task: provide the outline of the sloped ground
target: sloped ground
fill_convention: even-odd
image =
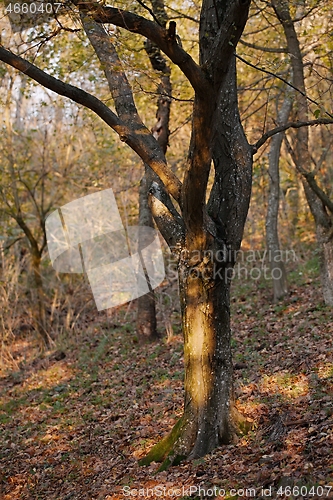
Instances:
[[[47,356],[28,358],[34,346],[22,337],[11,347],[22,369],[4,374],[1,379],[0,434],[0,482],[3,500],[30,499],[57,500],[147,498],[254,498],[333,498],[333,311],[322,304],[317,280],[310,273],[306,276],[295,275],[290,297],[280,305],[270,305],[270,291],[266,284],[235,283],[233,302],[233,341],[236,395],[239,409],[253,420],[253,430],[233,445],[221,447],[205,458],[181,465],[163,473],[156,473],[158,466],[139,467],[137,462],[172,426],[181,413],[183,392],[183,368],[182,347],[177,313],[172,315],[173,335],[168,324],[169,336],[155,345],[139,346],[131,325],[134,312],[125,309],[109,319],[103,314],[93,320],[72,338],[60,342],[56,351]],[[162,301],[167,309],[171,307],[170,290]]]

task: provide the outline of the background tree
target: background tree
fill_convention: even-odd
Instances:
[[[321,254],[321,277],[324,300],[327,305],[333,305],[333,202],[322,188],[318,184],[315,178],[315,173],[309,169],[312,163],[309,148],[309,132],[307,127],[301,127],[297,130],[296,143],[292,150],[293,157],[297,170],[301,173],[303,182],[304,189],[309,206],[315,221],[317,238]],[[291,58],[291,64],[293,72],[293,84],[298,90],[295,95],[296,107],[296,116],[299,121],[306,122],[309,120],[309,112],[304,73],[304,63],[299,41],[295,26],[295,20],[291,18],[290,5],[287,0],[274,0],[272,4],[277,17],[283,28],[289,53]]]
[[[44,342],[46,347],[50,347],[50,339],[46,317],[46,302],[44,294],[41,270],[41,261],[46,245],[45,220],[52,206],[45,201],[45,186],[48,173],[46,162],[47,155],[45,149],[46,135],[42,144],[41,166],[37,169],[34,163],[35,159],[31,153],[27,154],[24,147],[29,141],[31,146],[31,138],[26,137],[22,147],[24,132],[21,113],[22,109],[22,95],[24,91],[23,84],[19,88],[19,97],[15,100],[13,96],[13,89],[14,79],[12,75],[9,79],[9,85],[4,115],[5,135],[5,153],[2,158],[0,195],[2,203],[1,211],[14,220],[27,239],[33,276],[33,284],[31,288],[34,294],[33,300],[37,306],[34,313],[36,328]],[[14,112],[14,125],[11,117],[13,101],[16,105]]]
[[[282,132],[272,137],[270,146],[268,176],[269,174],[269,190],[267,203],[266,226],[266,240],[273,285],[274,300],[278,301],[287,295],[288,291],[287,276],[284,262],[282,256],[278,233],[278,219],[280,199],[280,177],[279,173],[281,149],[284,134]],[[277,114],[277,125],[284,125],[288,120],[292,105],[291,97],[287,95],[284,100]]]
[[[157,89],[158,99],[156,117],[156,122],[152,128],[152,133],[161,147],[165,155],[167,150],[170,132],[169,127],[171,100],[172,91],[170,74],[171,70],[157,45],[146,39],[145,44],[145,49],[150,61],[152,67],[160,76],[160,82]],[[151,289],[148,293],[138,298],[137,330],[139,337],[143,340],[152,340],[158,338],[157,331],[156,317],[155,296],[154,291]],[[139,199],[139,225],[142,226],[154,227],[153,218],[148,202],[148,198],[149,192],[154,176],[153,172],[148,165],[145,165],[145,172],[140,184]],[[165,30],[168,18],[165,9],[164,2],[160,0],[155,0],[151,2],[152,4],[152,10],[155,19]],[[140,245],[143,249],[145,245],[143,241]],[[139,237],[143,238],[142,233]]]
[[[82,111],[70,102],[64,103],[58,97],[57,102],[48,93],[39,89],[37,94],[29,80],[8,68],[2,82],[3,103],[0,104],[2,111],[1,127],[0,200],[2,247],[4,262],[10,262],[18,272],[18,286],[22,296],[17,297],[19,314],[10,322],[10,307],[4,328],[18,333],[22,329],[37,330],[45,345],[50,348],[50,340],[55,338],[62,331],[71,329],[85,305],[93,300],[90,292],[77,308],[71,299],[70,289],[77,291],[82,300],[82,293],[74,276],[65,276],[61,285],[47,264],[45,230],[45,219],[52,210],[72,199],[75,192],[78,197],[84,192],[90,192],[97,185],[104,186],[102,168],[97,172],[95,155],[99,156],[99,163],[113,148],[105,139],[101,144],[98,127],[92,133],[90,117],[85,116],[85,130],[81,128]],[[1,280],[4,284],[8,279],[5,266],[1,271]],[[113,150],[113,163],[118,158]],[[94,146],[95,150],[93,154],[87,151]],[[16,305],[12,304],[13,312]]]
[[[253,11],[242,45],[243,53],[240,57],[252,70],[256,68],[264,75],[259,78],[257,72],[252,75],[253,83],[247,78],[247,87],[255,90],[258,98],[248,106],[247,114],[250,118],[245,130],[251,122],[253,130],[262,131],[262,125],[257,119],[261,113],[264,130],[276,125],[278,121],[274,107],[274,102],[281,90],[278,82],[282,80],[288,86],[289,74],[292,69],[293,107],[289,121],[282,130],[287,130],[285,142],[296,166],[297,174],[303,184],[309,206],[315,220],[318,245],[321,256],[321,271],[323,296],[326,303],[331,305],[330,278],[331,274],[329,261],[331,252],[330,243],[331,212],[330,207],[331,190],[328,184],[323,182],[331,168],[326,160],[329,151],[328,142],[322,150],[318,148],[320,137],[324,132],[325,124],[332,123],[332,115],[328,112],[331,93],[329,79],[330,69],[332,65],[329,36],[329,11],[327,2],[296,2],[292,0],[272,2],[273,9],[268,3],[264,9],[254,2]],[[294,220],[296,232],[301,231],[301,223],[295,212]],[[304,125],[311,125],[322,124],[321,131],[315,129],[310,130]],[[300,197],[298,187],[292,187],[296,202]],[[296,122],[296,133],[291,131]],[[301,205],[301,199],[294,208]],[[282,155],[285,163],[287,155]],[[265,64],[261,63],[264,56]]]

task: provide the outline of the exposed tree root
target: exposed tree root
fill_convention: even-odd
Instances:
[[[193,442],[191,447],[189,442],[189,449],[187,454],[180,453],[180,450],[185,451],[186,447],[184,445],[186,430],[186,420],[184,414],[174,426],[171,432],[153,447],[147,455],[139,461],[139,465],[144,466],[150,465],[153,462],[162,462],[161,466],[159,467],[158,472],[163,471],[174,465],[178,465],[182,461],[193,456]],[[237,436],[246,434],[252,429],[252,422],[248,420],[234,407],[232,411],[234,434],[231,438],[231,442]]]
[[[158,471],[162,471],[165,470],[172,465],[177,465],[187,457],[183,456],[174,456],[173,453],[174,446],[178,439],[182,434],[184,418],[182,416],[174,426],[171,432],[152,448],[148,455],[139,461],[139,465],[148,465],[152,462],[163,462]]]
[[[249,431],[252,430],[253,426],[253,422],[252,420],[248,420],[243,414],[239,412],[235,406],[233,404],[231,412],[232,418],[232,419],[236,435],[238,436],[242,436],[248,434]]]

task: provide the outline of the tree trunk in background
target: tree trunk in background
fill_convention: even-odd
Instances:
[[[305,192],[310,208],[315,220],[316,226],[316,234],[319,250],[320,270],[320,274],[323,297],[325,304],[328,305],[333,306],[333,222],[322,202],[309,186],[307,181],[303,178],[303,184]]]
[[[320,263],[321,281],[324,300],[326,305],[333,306],[333,230],[332,225],[329,230],[330,232],[329,234],[327,230],[323,230],[323,226],[317,225],[317,238],[319,245],[321,253],[320,254]]]
[[[273,285],[274,301],[277,302],[287,295],[288,291],[287,279],[285,266],[281,256],[278,232],[278,221],[280,197],[280,185],[279,164],[282,141],[284,134],[280,133],[272,137],[271,142],[269,156],[269,185],[268,204],[266,218],[266,241]],[[292,105],[291,99],[286,97],[278,113],[278,125],[284,125],[288,120]]]
[[[137,324],[137,331],[139,342],[142,343],[155,340],[158,338],[156,317],[155,296],[154,291],[150,290],[147,294],[143,295],[137,299],[137,305],[138,305],[136,322]],[[148,204],[148,194],[151,183],[151,174],[149,167],[145,165],[145,173],[141,180],[139,195],[139,226],[143,226],[154,227],[153,219],[150,208]],[[144,246],[140,240],[139,248],[144,248]],[[140,231],[139,233],[139,239],[140,237]]]
[[[35,292],[36,296],[32,295],[32,299],[36,300],[35,317],[35,321],[37,326],[37,330],[43,340],[44,344],[48,349],[50,346],[50,338],[47,331],[47,326],[45,306],[45,298],[43,289],[43,285],[40,267],[41,261],[41,256],[37,249],[31,249],[31,258]]]
[[[315,221],[318,245],[320,252],[321,279],[324,300],[327,305],[333,305],[333,263],[332,259],[333,211],[333,202],[329,200],[326,194],[319,186],[315,180],[314,175],[311,171],[312,160],[309,150],[309,134],[308,127],[302,127],[297,130],[297,138],[295,147],[293,149],[293,157],[297,170],[301,173],[304,190],[310,209]],[[272,4],[278,18],[283,27],[290,56],[293,74],[293,84],[300,92],[295,91],[295,99],[297,118],[300,121],[307,121],[309,112],[308,107],[308,102],[306,95],[303,58],[295,26],[290,14],[289,5],[288,0],[272,0]]]
[[[37,331],[40,335],[46,348],[50,348],[50,337],[47,331],[47,326],[45,306],[45,297],[43,289],[43,284],[40,266],[42,254],[46,241],[39,249],[38,241],[34,236],[33,232],[27,224],[24,217],[18,187],[19,182],[17,172],[17,166],[14,157],[15,149],[15,145],[13,141],[13,130],[11,120],[11,115],[10,104],[12,96],[13,80],[11,80],[5,110],[5,115],[7,134],[7,156],[9,163],[9,170],[11,174],[12,182],[11,190],[14,202],[13,205],[9,211],[9,215],[13,218],[24,233],[29,243],[29,248],[33,278],[33,289],[37,295],[31,294],[32,300],[32,311]],[[24,106],[24,101],[23,97],[26,84],[26,77],[22,76],[19,97],[16,101],[15,120],[16,133],[23,132],[22,127],[21,118],[22,106]],[[45,235],[45,223],[41,215],[40,221]]]
[[[145,49],[154,70],[160,72],[161,76],[160,82],[158,88],[158,102],[156,116],[156,122],[152,130],[153,135],[160,145],[165,155],[168,146],[171,97],[172,92],[170,76],[170,68],[158,47],[147,39],[145,42]],[[138,298],[137,323],[137,331],[140,342],[152,341],[158,338],[156,317],[155,294],[151,289],[149,293]],[[145,172],[140,184],[139,207],[139,226],[145,226],[154,227],[153,219],[148,202],[148,196],[151,185],[156,176],[152,171],[149,166],[145,165]],[[167,22],[167,17],[164,6],[164,0],[153,0],[152,5],[155,16],[164,28]]]

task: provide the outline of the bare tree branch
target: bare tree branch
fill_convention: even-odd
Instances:
[[[109,87],[115,106],[117,114],[122,121],[133,130],[144,127],[144,125],[138,113],[133,97],[132,89],[129,83],[125,72],[116,50],[103,26],[81,12],[80,15],[84,30],[101,64],[108,83]]]
[[[167,9],[177,14],[177,17],[173,16],[172,17],[173,19],[178,18],[183,19],[187,19],[195,23],[199,24],[199,19],[197,19],[182,12],[169,6],[166,6]]]
[[[291,128],[297,129],[305,126],[324,125],[333,124],[333,119],[320,118],[318,119],[312,120],[301,122],[302,121],[294,122],[289,122],[283,125],[277,127],[265,133],[256,143],[252,145],[253,153],[254,155],[258,151],[261,146],[271,137],[278,133],[283,132]]]
[[[270,47],[258,46],[258,45],[247,42],[245,40],[241,39],[238,42],[245,46],[251,48],[265,52],[274,53],[288,53],[288,52],[287,48],[278,48]]]
[[[146,163],[150,166],[161,179],[169,193],[179,202],[182,183],[180,181],[167,166],[165,161],[164,156],[159,147],[152,150],[147,147],[146,141],[147,131],[146,127],[133,131],[114,113],[99,99],[79,88],[53,77],[26,60],[12,53],[0,45],[0,60],[20,71],[33,79],[42,85],[58,94],[69,98],[75,102],[84,106],[92,110],[116,132],[122,141],[127,143],[142,159]]]
[[[257,70],[269,75],[273,76],[273,77],[278,79],[305,97],[308,101],[314,103],[317,107],[321,107],[320,104],[308,96],[300,89],[296,87],[287,80],[276,74],[270,71],[253,64],[246,60],[242,57],[237,54],[236,53],[236,57],[241,61],[247,65]],[[324,109],[324,113],[328,116],[333,119],[333,115],[327,111],[325,110]]]
[[[5,251],[10,249],[13,245],[19,241],[20,241],[25,238],[22,236],[16,238],[5,246],[1,248],[3,249],[1,250],[5,250]]]
[[[309,172],[299,165],[299,163],[297,160],[297,156],[291,145],[285,136],[285,142],[289,153],[297,170],[306,180],[308,184],[312,190],[318,197],[323,204],[331,213],[333,216],[333,202],[328,196],[320,187],[317,182],[315,178],[315,172]]]
[[[143,17],[124,10],[89,2],[77,2],[79,9],[85,12],[97,22],[105,24],[110,23],[125,29],[130,32],[141,34],[156,44],[171,60],[175,64],[180,68],[189,81],[196,92],[205,94],[210,89],[210,85],[204,73],[200,67],[184,49],[178,44],[176,39],[169,39],[168,31],[155,22],[148,20]]]
[[[157,183],[153,182],[149,192],[148,202],[151,210],[154,215],[154,218],[158,226],[163,237],[171,248],[179,247],[180,248],[184,245],[185,235],[185,231],[184,224],[182,219],[173,207],[170,206],[164,192],[162,191]]]
[[[157,45],[146,39],[144,46],[153,69],[160,73],[160,82],[158,86],[158,99],[156,117],[156,121],[151,131],[157,141],[165,154],[169,145],[169,138],[170,132],[169,128],[172,92],[171,75],[171,67],[161,51]],[[154,184],[159,186],[159,202],[164,203],[170,217],[174,217],[178,222],[182,220],[165,189],[157,181],[156,175],[152,175],[152,171],[145,166],[145,174],[147,181],[147,187],[149,188]],[[159,23],[164,29],[168,21],[168,17],[165,10],[164,0],[151,0],[152,7],[156,18],[159,18]],[[155,217],[154,209],[158,207],[157,200],[149,202],[150,211],[153,215],[157,226],[161,221],[159,216],[160,211],[157,212]],[[151,197],[151,191],[147,190],[148,202]]]
[[[162,25],[152,9],[147,6],[142,0],[137,0],[140,5],[149,12],[157,24],[158,23],[161,27]]]
[[[117,113],[124,123],[133,130],[142,129],[144,125],[138,113],[133,97],[132,89],[129,83],[121,61],[116,50],[103,26],[81,12],[81,18],[84,29],[103,67],[115,105]],[[160,126],[163,130],[157,130],[159,122],[152,130],[150,134],[147,128],[146,141],[146,145],[151,149],[156,149],[159,145],[162,151],[161,156],[165,154],[168,142],[168,127],[170,107],[170,100],[167,96],[159,99],[159,105],[157,117],[162,114],[165,107],[165,102],[167,102],[166,119],[166,126]],[[171,95],[170,70],[164,61],[164,70],[165,74],[162,79],[159,89],[164,88],[167,93]],[[151,59],[154,69],[161,69],[155,67],[153,62],[158,55],[162,57],[158,48],[149,41],[155,48]],[[165,192],[165,197],[168,201],[168,208],[173,207],[171,200]],[[160,179],[154,174],[155,183],[161,183]],[[152,171],[146,163],[146,167],[151,174],[147,177],[151,177]],[[165,191],[164,186],[160,186],[160,190]],[[154,53],[158,50],[158,54]]]

